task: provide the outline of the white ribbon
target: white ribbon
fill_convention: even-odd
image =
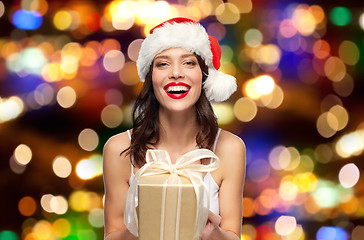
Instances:
[[[202,173],[216,170],[219,166],[220,160],[213,152],[207,149],[196,149],[185,154],[178,158],[175,164],[172,164],[170,157],[167,151],[161,150],[147,150],[146,157],[146,163],[135,175],[134,181],[131,182],[126,198],[124,213],[124,222],[129,231],[134,235],[138,237],[138,219],[136,209],[136,195],[139,181],[142,176],[146,176],[162,174],[171,174],[163,184],[161,222],[160,239],[163,240],[164,228],[163,230],[164,222],[165,200],[167,184],[172,181],[177,182],[178,186],[177,211],[176,235],[176,240],[178,240],[179,234],[179,216],[181,208],[181,192],[182,192],[180,176],[187,177],[191,182],[194,188],[196,195],[196,200],[197,204],[194,234],[194,238],[201,236],[204,225],[207,220],[208,212],[203,210],[203,201],[200,200],[201,193],[199,187],[201,185],[206,195],[207,201],[207,209],[209,209],[209,205],[208,190],[202,178]],[[205,158],[211,158],[212,162],[207,165],[196,163],[196,161]]]

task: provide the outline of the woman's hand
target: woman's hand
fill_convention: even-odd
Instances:
[[[221,218],[220,216],[213,213],[213,212],[210,211],[209,210],[207,223],[203,231],[202,236],[202,240],[206,240],[209,239],[210,236],[213,231],[217,228],[218,228],[221,222]]]

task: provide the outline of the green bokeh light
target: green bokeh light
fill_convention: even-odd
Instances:
[[[318,205],[323,208],[329,208],[337,206],[338,203],[340,199],[339,193],[332,182],[321,180],[319,180],[317,189],[313,192],[313,196],[316,203]]]
[[[16,233],[15,233],[11,231],[0,231],[0,240],[17,240],[19,239]]]
[[[352,15],[349,9],[344,7],[336,7],[332,9],[330,13],[330,19],[333,24],[339,26],[344,26],[348,25],[351,21],[352,19]]]

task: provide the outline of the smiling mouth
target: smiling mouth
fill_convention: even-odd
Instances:
[[[182,83],[170,83],[164,87],[164,89],[169,97],[173,98],[174,99],[180,99],[185,97],[188,93],[191,87],[189,85]]]

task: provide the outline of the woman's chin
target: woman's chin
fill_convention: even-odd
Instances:
[[[171,114],[176,114],[187,113],[194,110],[195,108],[195,106],[193,105],[187,105],[184,103],[185,104],[180,103],[182,104],[172,104],[162,107],[161,110],[163,109],[163,112]]]

